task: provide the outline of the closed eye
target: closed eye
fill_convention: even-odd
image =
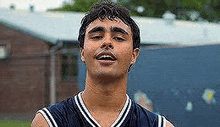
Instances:
[[[114,40],[119,41],[124,41],[127,40],[121,37],[114,37]]]
[[[91,39],[95,40],[99,40],[103,38],[102,36],[92,36]]]

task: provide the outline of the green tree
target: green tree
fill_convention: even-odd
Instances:
[[[90,8],[93,3],[96,3],[101,0],[74,0],[73,5],[67,4],[66,4],[61,8],[49,10],[52,11],[67,11],[82,12],[87,12]]]
[[[119,1],[119,3],[125,6],[129,9],[131,10],[131,14],[136,16],[140,16],[157,17],[161,17],[163,14],[167,9],[167,5],[166,5],[164,0],[131,0],[128,2],[123,2]],[[143,7],[144,9],[144,11],[143,12],[139,12],[138,9],[138,7]]]
[[[208,0],[206,4],[205,4],[201,10],[201,14],[203,18],[207,19],[209,21],[220,21],[220,0]]]
[[[220,0],[117,0],[118,3],[128,8],[133,16],[140,16],[155,17],[159,17],[161,18],[164,13],[169,10],[170,11],[176,15],[178,19],[190,20],[189,12],[195,11],[199,13],[202,18],[207,20],[210,21],[218,21],[220,16]],[[83,12],[87,12],[90,8],[92,4],[97,2],[101,0],[74,0],[73,4],[72,5],[68,4],[64,4],[62,8],[50,10],[51,11],[68,11]]]
[[[196,11],[196,12],[200,13],[200,16],[204,19],[208,20],[209,21],[217,21],[220,16],[220,0],[130,0],[127,2],[123,2],[123,0],[119,0],[120,3],[130,9],[132,15],[140,16],[157,17],[162,17],[163,14],[168,10],[177,15],[177,18],[189,20],[190,18],[188,14],[188,12]],[[145,9],[144,10],[143,12],[138,12],[138,9],[136,9],[140,6],[141,6]]]

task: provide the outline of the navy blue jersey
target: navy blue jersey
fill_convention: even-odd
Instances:
[[[101,127],[99,123],[92,117],[85,105],[82,99],[81,94],[80,92],[79,94],[62,102],[57,103],[46,108],[44,108],[38,111],[38,113],[41,113],[44,117],[48,123],[50,127]],[[139,105],[135,103],[127,96],[127,99],[125,104],[123,108],[115,122],[113,123],[111,127],[165,127],[165,125],[166,119],[163,117],[150,112]]]

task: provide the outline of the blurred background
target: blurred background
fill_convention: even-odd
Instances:
[[[163,115],[173,123],[176,127],[217,127],[220,123],[220,35],[220,0],[111,0],[128,8],[141,30],[141,52],[138,60],[129,74],[128,81],[128,95],[138,103],[152,112]],[[100,1],[98,0],[0,0],[0,126],[29,127],[32,120],[37,110],[41,108],[73,96],[84,89],[85,76],[86,72],[85,66],[80,60],[80,54],[77,39],[81,19],[89,9],[93,3]]]

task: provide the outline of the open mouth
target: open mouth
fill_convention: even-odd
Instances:
[[[113,56],[107,55],[102,55],[98,57],[95,59],[100,60],[108,60],[115,61],[117,59]]]
[[[97,61],[98,60],[102,60],[115,61],[117,60],[114,54],[110,52],[102,52],[100,53],[96,56]]]

